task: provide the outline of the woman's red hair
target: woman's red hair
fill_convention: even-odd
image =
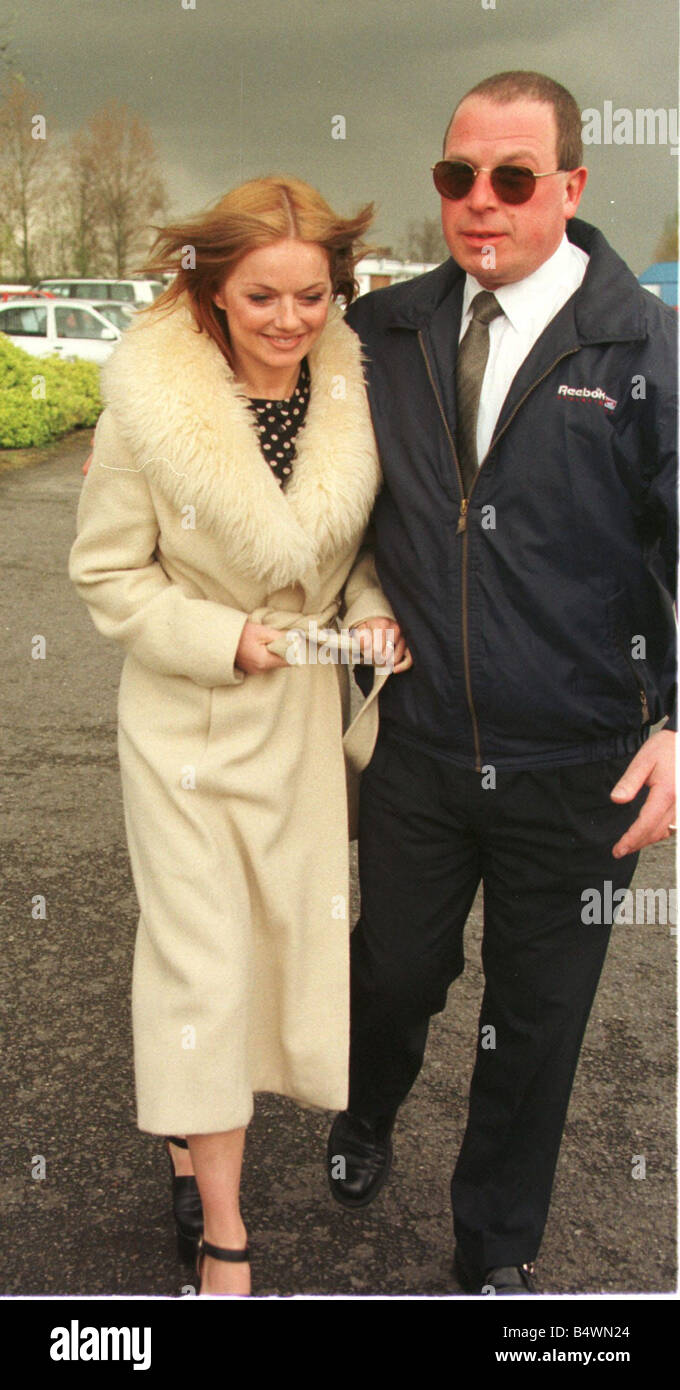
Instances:
[[[186,294],[199,330],[207,332],[216,342],[227,359],[231,360],[226,314],[214,304],[214,297],[238,262],[250,251],[281,239],[294,238],[321,246],[328,254],[333,299],[340,296],[349,304],[358,290],[354,277],[355,265],[367,249],[361,240],[373,217],[373,204],[366,205],[352,218],[340,218],[314,188],[297,178],[276,175],[250,180],[232,190],[203,215],[159,229],[144,271],[151,274],[174,272],[175,279],[147,312],[169,307]]]

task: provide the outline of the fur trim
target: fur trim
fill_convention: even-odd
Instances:
[[[225,560],[241,572],[281,588],[297,582],[362,537],[380,484],[380,470],[365,392],[359,341],[334,305],[321,335],[310,352],[311,393],[305,425],[299,436],[292,478],[284,494],[261,453],[255,426],[245,397],[236,385],[233,372],[210,336],[197,331],[189,306],[180,302],[172,310],[146,314],[129,328],[102,371],[103,393],[127,447],[152,484],[179,509],[188,504],[195,506],[198,525],[216,535],[228,548]]]

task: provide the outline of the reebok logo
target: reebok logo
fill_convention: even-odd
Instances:
[[[613,410],[618,402],[606,394],[603,389],[599,387],[593,388],[582,387],[576,388],[569,387],[565,384],[561,384],[558,388],[558,396],[573,398],[584,400],[591,400],[601,404],[608,410]]]

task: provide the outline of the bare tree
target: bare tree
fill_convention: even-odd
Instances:
[[[411,221],[408,225],[405,239],[402,250],[402,258],[422,263],[438,263],[446,259],[449,254],[441,229],[439,219],[435,217],[425,217],[418,221]]]
[[[11,45],[11,39],[7,36],[6,21],[4,31],[0,31],[0,72],[4,69],[11,72],[14,68],[14,60],[12,56]]]
[[[6,85],[6,94],[0,106],[0,204],[3,210],[3,241],[14,263],[13,267],[29,282],[34,277],[33,243],[41,222],[46,216],[48,157],[47,131],[41,94],[28,89],[21,74],[11,73]]]
[[[22,76],[14,70],[0,36],[0,68],[8,69],[0,105],[0,267],[31,282],[36,278],[40,259],[40,273],[126,275],[146,256],[155,235],[148,223],[166,214],[167,194],[149,127],[118,101],[96,111],[85,125],[64,144],[57,141],[51,124],[48,132],[40,95],[28,88]]]
[[[79,138],[78,152],[72,151],[76,164],[73,187],[78,189],[81,207],[78,235],[82,260],[95,243],[100,247],[99,266],[121,277],[134,268],[134,262],[144,256],[153,238],[148,225],[152,218],[165,215],[167,202],[166,189],[151,134],[147,126],[122,103],[115,101],[93,114]],[[83,201],[92,200],[93,222],[86,222]]]
[[[679,252],[678,227],[678,212],[672,215],[668,216],[665,221],[663,232],[657,244],[654,254],[654,260],[660,262],[677,261]]]
[[[63,153],[62,176],[59,183],[59,202],[55,224],[55,244],[53,248],[53,262],[59,273],[68,273],[83,277],[94,274],[101,265],[101,249],[102,239],[99,215],[100,194],[95,150],[91,139],[82,129],[70,136]]]

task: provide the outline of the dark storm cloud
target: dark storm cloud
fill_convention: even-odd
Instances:
[[[150,125],[162,159],[175,213],[191,210],[212,200],[241,178],[281,168],[308,178],[344,211],[371,198],[378,202],[377,238],[398,242],[409,220],[439,212],[429,173],[451,108],[465,89],[489,73],[513,66],[544,70],[572,89],[581,106],[671,107],[676,100],[676,16],[665,0],[576,0],[496,0],[496,9],[484,9],[480,0],[304,0],[196,0],[196,10],[185,10],[179,0],[35,0],[6,25],[16,63],[44,93],[45,115],[65,132],[113,96],[133,107]],[[666,147],[607,146],[588,150],[591,180],[583,206],[583,215],[598,223],[636,270],[649,262],[665,217],[674,205],[677,162]],[[331,116],[346,117],[347,139],[331,138]]]

